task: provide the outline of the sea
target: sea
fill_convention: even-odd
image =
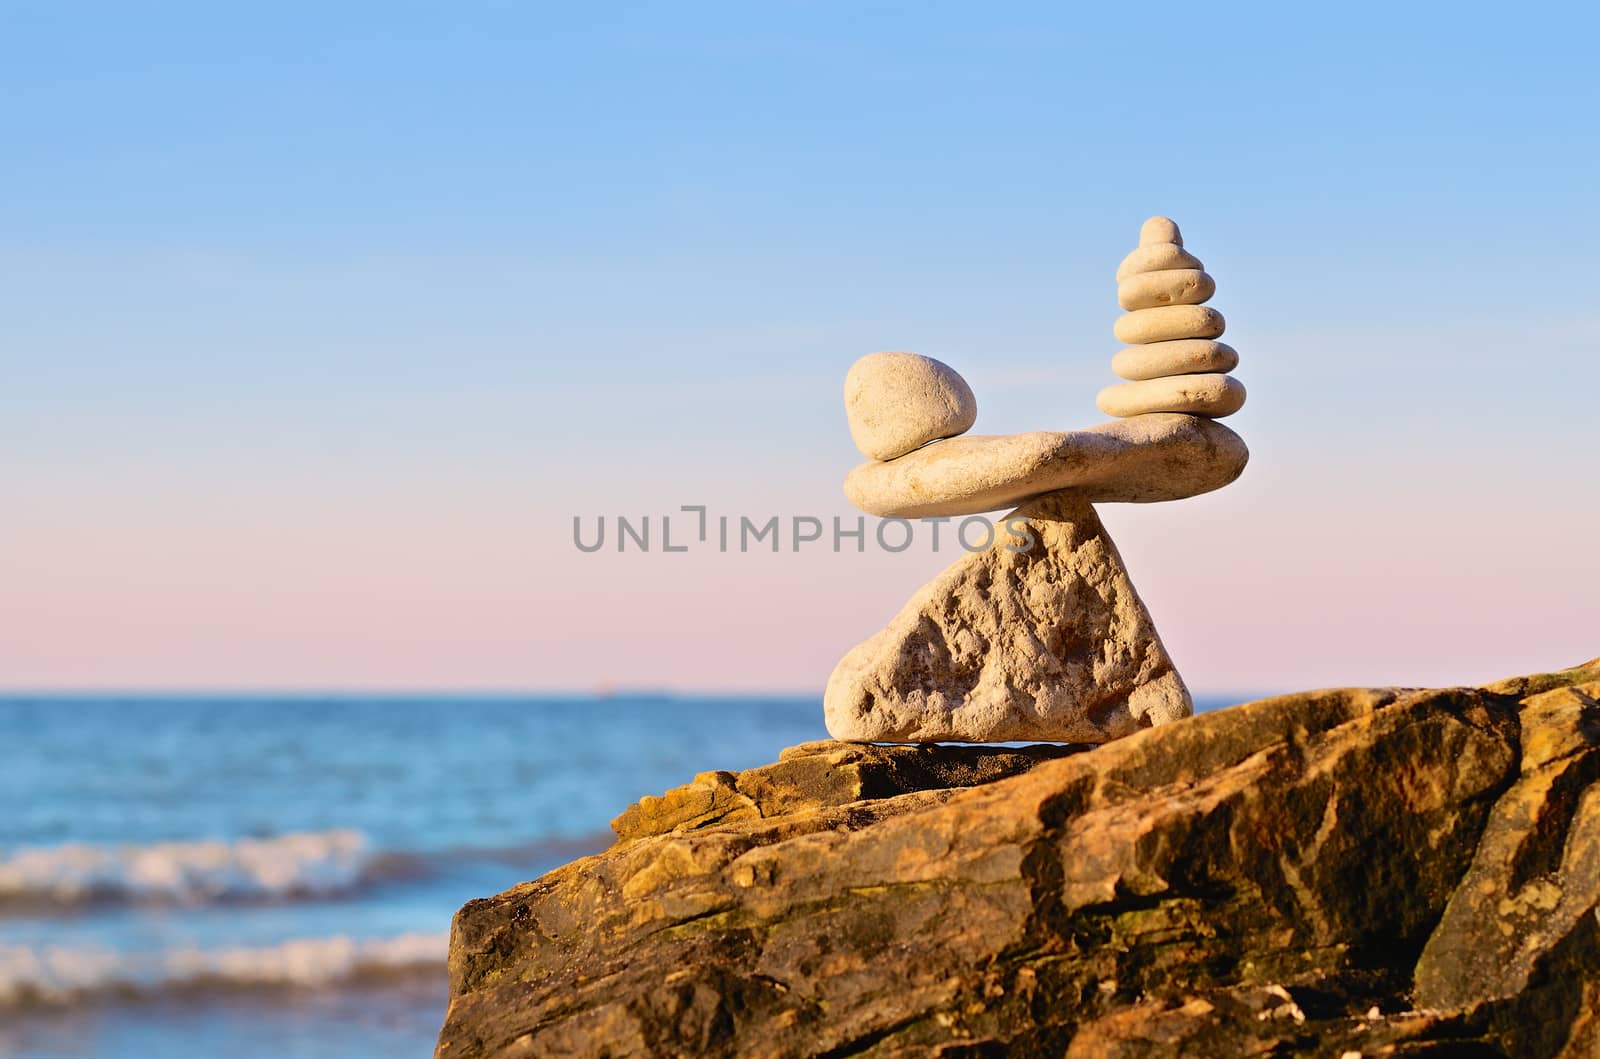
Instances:
[[[0,1057],[140,1059],[226,1054],[232,1059],[393,1059],[431,1056],[446,1004],[445,957],[451,916],[466,900],[494,894],[610,844],[609,821],[640,795],[663,792],[710,768],[742,769],[773,761],[781,747],[826,736],[817,697],[243,695],[0,696]]]
[[[818,697],[415,695],[132,695],[0,695],[0,1058],[154,1059],[225,1054],[232,1059],[425,1059],[432,1054],[446,1005],[445,959],[451,916],[464,902],[500,891],[611,844],[609,821],[642,795],[660,793],[710,769],[738,770],[774,761],[782,747],[826,736]],[[1202,711],[1239,699],[1197,700]]]

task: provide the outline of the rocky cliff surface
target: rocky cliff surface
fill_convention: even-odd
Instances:
[[[1468,690],[1338,689],[1268,699],[1146,730],[1097,748],[882,747],[823,742],[787,749],[775,764],[738,774],[710,773],[620,815],[616,846],[459,911],[450,948],[451,1000],[437,1054],[446,1059],[540,1056],[1242,1056],[1246,1055],[1596,1057],[1600,1044],[1600,660],[1572,669]]]

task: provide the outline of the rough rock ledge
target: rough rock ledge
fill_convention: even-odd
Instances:
[[[1407,1056],[1589,1059],[1600,1054],[1600,658],[1582,667],[1474,688],[1329,690],[1272,698],[1153,728],[1094,749],[803,744],[758,770],[703,773],[688,785],[630,808],[616,820],[617,845],[459,911],[450,947],[451,1000],[436,1055],[450,1059],[539,1056],[1031,1056],[1072,1057]]]

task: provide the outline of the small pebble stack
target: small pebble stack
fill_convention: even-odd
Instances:
[[[1139,246],[1123,260],[1117,271],[1119,305],[1128,312],[1116,321],[1115,336],[1129,345],[1112,359],[1114,373],[1130,381],[1105,388],[1096,398],[1099,409],[1110,416],[1125,417],[1161,412],[1220,418],[1238,411],[1245,401],[1245,387],[1227,374],[1238,364],[1236,350],[1216,340],[1225,330],[1223,314],[1203,304],[1215,293],[1215,282],[1198,259],[1184,249],[1179,227],[1169,218],[1155,216],[1142,225]]]

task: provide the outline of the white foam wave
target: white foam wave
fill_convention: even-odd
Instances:
[[[0,947],[0,1008],[73,1003],[101,997],[133,997],[186,992],[214,988],[276,988],[319,987],[432,970],[443,976],[449,935],[441,933],[414,933],[380,939],[355,940],[344,936],[296,939],[265,947],[216,949],[187,948],[155,953],[123,953],[107,949],[53,947]]]
[[[374,859],[374,851],[365,836],[349,829],[230,841],[171,842],[114,847],[80,844],[18,849],[0,858],[0,902],[73,903],[97,899],[194,903],[224,899],[264,899],[340,893],[357,887]]]

